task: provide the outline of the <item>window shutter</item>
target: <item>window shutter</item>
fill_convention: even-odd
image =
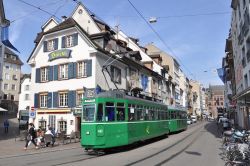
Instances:
[[[73,63],[74,62],[68,64],[68,77],[69,79],[73,78],[74,73],[73,72]]]
[[[73,38],[74,44],[73,42],[74,46],[78,45],[78,33],[74,34],[73,33]]]
[[[53,73],[54,79],[54,80],[58,80],[58,65],[56,65],[52,68],[54,68],[53,72],[54,74]]]
[[[50,108],[52,107],[52,92],[49,92],[48,95],[47,107]]]
[[[65,48],[65,38],[67,37],[63,36],[62,39],[62,43],[61,47],[64,48]]]
[[[92,76],[92,60],[87,60],[87,77]]]
[[[58,107],[58,92],[53,92],[53,107],[56,108]]]
[[[68,107],[75,107],[76,105],[76,91],[69,91],[68,94]]]
[[[76,91],[72,91],[73,94],[72,99],[72,106],[75,107],[76,105]]]
[[[34,106],[35,108],[39,108],[39,94],[35,93],[34,96]]]
[[[35,82],[38,83],[40,83],[40,68],[36,68],[36,78]]]
[[[49,81],[53,81],[53,66],[49,66],[48,70],[49,68],[48,75],[48,79]]]
[[[55,47],[54,47],[56,51],[58,48],[58,38],[56,38],[55,40],[54,38],[55,43]]]
[[[77,76],[76,77],[77,73],[77,63],[75,61],[73,64],[73,78],[76,78]]]
[[[44,48],[43,46],[43,51],[46,52],[47,52],[47,41],[44,41],[43,44]]]

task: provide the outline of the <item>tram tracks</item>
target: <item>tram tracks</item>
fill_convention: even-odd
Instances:
[[[168,150],[169,150],[177,145],[182,143],[192,136],[193,134],[197,132],[197,130],[199,130],[204,127],[203,124],[202,126],[193,131],[180,141],[178,141],[171,145],[159,151],[142,158],[138,160],[137,160],[125,165],[126,166],[130,166],[135,165],[147,160],[156,156],[167,151]],[[156,164],[155,166],[159,166],[166,163],[172,159],[180,154],[194,143],[202,134],[197,134],[192,140],[189,144],[182,149],[176,153],[172,155],[164,160]]]

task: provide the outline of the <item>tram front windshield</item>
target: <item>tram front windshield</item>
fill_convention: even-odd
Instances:
[[[86,121],[89,122],[94,121],[95,109],[95,104],[90,104],[92,105],[85,105],[83,106],[82,121]]]

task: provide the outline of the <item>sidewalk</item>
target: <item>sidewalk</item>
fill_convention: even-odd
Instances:
[[[15,115],[7,115],[3,116],[0,116],[0,159],[9,156],[16,156],[33,154],[38,153],[43,153],[51,151],[59,151],[68,149],[81,148],[80,142],[73,143],[75,142],[72,139],[72,143],[62,144],[56,142],[54,147],[49,147],[37,149],[34,148],[36,147],[32,144],[26,149],[28,150],[24,150],[25,142],[26,141],[20,141],[18,123],[18,121]],[[3,122],[6,119],[8,119],[10,124],[9,131],[8,135],[4,133]]]
[[[24,150],[25,141],[20,141],[18,137],[16,140],[13,138],[11,139],[5,140],[1,140],[0,143],[0,159],[3,158],[10,156],[16,156],[33,154],[49,152],[54,151],[59,151],[69,149],[81,148],[80,142],[76,142],[75,144],[73,139],[73,143],[63,144],[65,145],[59,144],[57,144],[57,141],[54,147],[50,147],[50,146],[45,148],[35,149],[35,147],[32,143],[30,146],[28,146],[27,150]]]

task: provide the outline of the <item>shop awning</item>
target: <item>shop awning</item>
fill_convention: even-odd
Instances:
[[[0,107],[0,112],[6,112],[9,111],[5,109]]]
[[[9,48],[16,51],[20,53],[12,44],[9,40],[3,40],[2,43]]]

